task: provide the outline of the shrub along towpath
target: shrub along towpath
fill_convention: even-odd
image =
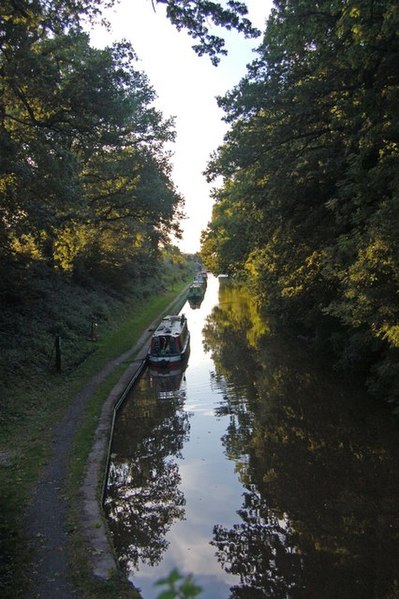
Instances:
[[[92,592],[84,590],[85,586],[80,579],[77,589],[72,583],[70,562],[71,554],[70,540],[78,531],[80,540],[83,532],[84,554],[88,561],[87,576],[101,583],[119,575],[117,565],[107,536],[102,514],[101,497],[101,486],[103,482],[112,426],[115,405],[127,387],[131,385],[144,367],[147,348],[152,330],[165,313],[178,312],[185,299],[186,288],[177,297],[143,333],[136,343],[127,351],[107,364],[81,391],[70,404],[62,421],[54,427],[51,457],[42,472],[31,499],[27,515],[26,535],[32,554],[32,561],[29,567],[27,598],[74,599],[93,596]],[[127,361],[129,365],[102,405],[91,451],[87,461],[83,483],[76,502],[78,520],[71,524],[71,511],[70,498],[67,494],[67,482],[70,475],[71,460],[76,434],[85,419],[85,410],[89,401],[98,390],[101,384]],[[96,596],[112,596],[109,594],[96,593]]]

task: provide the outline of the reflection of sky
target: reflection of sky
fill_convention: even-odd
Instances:
[[[195,583],[203,588],[201,599],[221,599],[229,597],[231,585],[240,583],[236,577],[225,572],[215,558],[215,548],[210,545],[213,535],[213,527],[217,524],[230,527],[240,519],[236,513],[242,503],[242,488],[234,471],[234,463],[227,461],[221,441],[228,423],[226,418],[215,418],[215,409],[220,403],[220,392],[211,389],[211,372],[215,371],[210,355],[203,352],[202,333],[205,318],[217,302],[218,294],[218,281],[210,276],[205,297],[200,309],[191,310],[188,303],[181,310],[187,315],[191,339],[191,349],[188,367],[186,371],[186,395],[185,410],[190,413],[191,436],[182,449],[182,459],[178,461],[181,478],[180,490],[184,492],[186,519],[175,523],[165,538],[169,545],[159,566],[155,568],[144,566],[132,577],[133,583],[141,589],[144,599],[156,598],[160,591],[160,587],[154,587],[154,582],[168,575],[173,568],[178,568],[184,575],[193,574]]]
[[[204,383],[203,375],[206,370],[212,366],[212,362],[209,356],[204,353],[202,343],[202,331],[205,319],[212,309],[218,302],[218,281],[213,277],[209,277],[208,284],[204,298],[200,308],[193,310],[187,301],[181,311],[187,316],[191,339],[191,347],[189,363],[190,370],[193,370],[193,381]]]

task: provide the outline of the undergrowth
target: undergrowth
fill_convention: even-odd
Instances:
[[[0,338],[0,382],[3,390],[0,399],[0,590],[3,599],[14,599],[23,595],[23,581],[29,560],[24,535],[24,513],[29,496],[43,466],[50,457],[52,427],[61,419],[66,408],[80,390],[107,362],[130,348],[153,319],[177,294],[191,278],[191,265],[177,268],[170,265],[163,273],[162,281],[151,279],[122,296],[103,289],[83,289],[60,280],[50,283],[40,298],[31,298],[30,306],[19,304],[13,314],[8,308],[0,316],[0,331],[8,333]],[[97,417],[101,408],[101,398],[113,381],[112,376],[99,391],[99,396],[85,416],[83,440],[80,441],[81,465],[88,453]],[[102,595],[97,590],[93,596],[125,597],[125,582],[116,579]],[[61,372],[57,372],[54,356],[54,335],[60,335],[62,352]],[[96,321],[95,340],[91,337],[93,317]],[[78,486],[79,476],[75,471],[75,481]],[[110,592],[113,584],[117,590]]]

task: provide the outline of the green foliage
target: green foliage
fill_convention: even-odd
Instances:
[[[0,397],[0,424],[6,428],[19,419],[24,420],[29,410],[29,402],[16,402],[15,398],[31,377],[44,381],[49,377],[57,376],[55,366],[55,335],[62,336],[62,375],[71,375],[95,352],[103,347],[101,340],[115,325],[115,313],[120,319],[133,304],[141,305],[143,300],[155,290],[161,299],[168,289],[172,289],[191,279],[192,267],[185,262],[177,264],[162,259],[149,265],[143,261],[140,272],[122,287],[120,281],[115,280],[117,286],[95,283],[89,279],[77,281],[60,272],[35,270],[30,273],[31,279],[25,281],[25,288],[18,294],[13,305],[4,306],[0,314],[0,382],[5,392]],[[92,343],[92,322],[94,318],[97,326],[98,343]],[[129,340],[129,335],[124,331],[125,337]]]
[[[254,233],[254,223],[256,219],[257,210],[256,206],[249,206],[249,201],[240,195],[240,190],[233,189],[231,194],[230,189],[227,185],[220,193],[215,194],[215,203],[212,214],[212,219],[207,228],[202,234],[201,243],[201,258],[207,269],[216,274],[223,273],[233,274],[243,268]]]
[[[145,74],[136,69],[136,53],[126,41],[101,50],[91,48],[88,35],[82,32],[82,22],[92,21],[100,16],[102,6],[112,4],[101,0],[32,2],[25,0],[17,3],[7,0],[1,5],[0,28],[2,47],[0,66],[2,77],[0,107],[0,299],[5,305],[19,300],[22,288],[30,296],[31,272],[50,269],[65,272],[76,280],[111,286],[121,292],[132,279],[137,279],[157,258],[160,248],[181,233],[179,221],[183,215],[183,199],[177,191],[171,178],[170,154],[165,145],[174,140],[173,119],[166,119],[152,106],[156,96]],[[257,35],[245,16],[247,12],[242,2],[230,1],[224,6],[199,0],[188,3],[179,0],[166,3],[166,15],[179,30],[185,28],[198,42],[196,49],[200,54],[208,53],[216,64],[219,53],[224,53],[222,39],[208,32],[208,19],[218,26],[236,29],[246,35]]]
[[[396,140],[398,72],[394,66],[399,46],[398,24],[399,10],[394,1],[322,1],[316,5],[308,0],[275,2],[256,60],[249,66],[247,75],[236,88],[219,100],[230,126],[225,142],[207,167],[209,180],[222,175],[225,184],[218,194],[212,220],[202,238],[202,252],[209,265],[222,265],[227,272],[245,272],[264,306],[283,323],[302,327],[322,346],[336,351],[342,365],[369,369],[371,388],[385,390],[382,394],[386,399],[398,396],[392,377],[386,378],[384,364],[397,360],[399,304],[397,294],[399,280],[398,211],[398,182],[399,150]],[[237,197],[245,215],[245,224],[238,221]],[[234,252],[229,248],[228,239],[235,239]]]
[[[228,0],[222,3],[205,0],[179,0],[175,1],[163,0],[155,0],[156,4],[166,4],[166,15],[171,22],[179,31],[185,29],[192,38],[199,41],[193,47],[199,56],[207,54],[215,66],[220,62],[220,55],[227,55],[223,38],[209,31],[212,26],[223,27],[227,29],[234,29],[248,37],[257,37],[260,32],[253,27],[246,16],[248,12],[245,3],[235,0]]]
[[[201,592],[201,588],[194,584],[191,574],[185,577],[181,575],[177,569],[173,569],[170,573],[168,577],[160,580],[155,584],[158,586],[166,586],[166,589],[159,594],[157,599],[189,599],[198,596]]]
[[[25,286],[29,269],[37,266],[64,271],[80,279],[87,277],[121,289],[127,281],[138,276],[145,260],[155,261],[160,244],[168,243],[170,235],[178,235],[183,202],[170,177],[171,168],[165,147],[174,137],[173,124],[152,106],[155,96],[145,74],[137,70],[135,53],[128,43],[119,43],[103,50],[91,49],[88,36],[79,28],[80,11],[85,14],[97,5],[93,2],[55,14],[53,2],[43,5],[39,2],[25,11],[22,4],[7,3],[4,7],[1,66],[2,72],[2,94],[0,102],[0,143],[3,149],[0,164],[0,255],[3,270],[12,274],[0,281],[0,297],[19,295],[19,282]]]

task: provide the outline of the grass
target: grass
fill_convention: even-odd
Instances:
[[[51,454],[51,429],[62,417],[67,406],[88,381],[101,370],[104,365],[130,348],[140,337],[142,333],[179,293],[190,279],[191,274],[187,271],[161,294],[153,292],[139,299],[135,298],[111,311],[107,326],[99,329],[99,341],[92,344],[78,367],[58,375],[55,371],[30,373],[29,377],[18,381],[10,397],[5,399],[0,434],[0,549],[1,561],[0,565],[1,593],[3,599],[14,598],[22,596],[29,557],[23,535],[24,515],[28,499],[42,469]],[[122,363],[99,387],[89,402],[81,426],[76,435],[73,453],[71,458],[67,492],[71,506],[70,521],[72,554],[71,574],[74,581],[78,582],[88,596],[124,599],[137,596],[126,581],[117,575],[107,583],[100,584],[91,578],[87,563],[82,539],[77,524],[77,497],[102,404],[126,367]]]

